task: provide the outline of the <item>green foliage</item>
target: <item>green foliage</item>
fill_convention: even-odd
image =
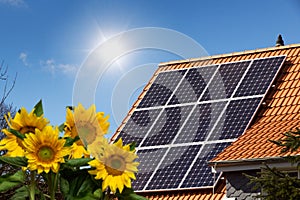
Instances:
[[[250,180],[250,183],[254,183],[255,185],[253,189],[256,189],[261,188],[262,190],[262,194],[261,194],[256,197],[266,200],[289,200],[300,199],[300,181],[297,177],[291,176],[286,172],[282,172],[275,168],[270,168],[269,166],[265,165],[261,172],[258,173],[259,177],[257,177],[246,175]]]
[[[262,192],[256,197],[266,200],[289,200],[300,199],[300,179],[298,179],[297,175],[291,176],[291,174],[286,172],[281,171],[275,168],[271,168],[267,165],[264,166],[259,174],[258,172],[258,177],[246,175],[250,180],[250,183],[254,183],[254,189],[260,188]],[[292,153],[300,149],[300,128],[295,131],[290,131],[282,134],[284,135],[283,139],[275,141],[270,140],[270,142],[274,143],[282,148],[281,153]],[[283,158],[286,160],[286,161],[297,165],[299,171],[300,156],[294,155],[290,155]]]
[[[16,173],[12,174],[8,174],[0,177],[0,192],[4,192],[14,187],[21,185],[23,182],[24,184],[25,175],[23,171],[17,171]]]
[[[118,200],[148,200],[145,197],[135,194],[133,190],[130,188],[124,188],[123,192],[120,194],[116,194],[116,195],[118,198]]]
[[[98,189],[102,187],[100,182],[97,183],[87,171],[86,169],[81,169],[83,170],[78,170],[73,172],[69,170],[65,170],[61,171],[60,185],[60,189],[64,196],[66,200],[86,200],[101,199],[103,196],[101,188],[100,190]]]
[[[275,141],[271,140],[270,141],[278,145],[279,146],[283,147],[281,151],[283,153],[290,152],[292,153],[298,150],[299,150],[300,146],[300,129],[298,128],[297,127],[296,131],[291,131],[284,133],[283,132],[284,137],[283,139]]]
[[[9,128],[9,130],[8,128],[9,132],[13,134],[17,137],[23,140],[25,137],[25,135],[20,133],[20,132],[17,131]]]
[[[4,163],[2,164],[6,163],[9,164],[13,166],[19,167],[23,167],[27,166],[27,159],[24,157],[12,157],[0,156],[0,163]]]
[[[74,137],[76,138],[68,137],[65,138],[66,141],[64,146],[72,146],[72,144],[80,139],[79,136]]]
[[[43,115],[43,111],[42,100],[40,100],[34,107],[34,114],[39,117]]]
[[[87,166],[90,161],[94,159],[91,158],[80,158],[76,159],[66,160],[66,162],[61,164],[61,167],[62,169],[67,168],[71,169],[78,168],[83,166]]]

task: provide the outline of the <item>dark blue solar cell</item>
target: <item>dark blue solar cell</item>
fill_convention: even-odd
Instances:
[[[215,75],[214,76],[206,91],[201,99],[201,101],[205,101],[219,99],[223,99],[231,97],[231,96],[237,85],[238,84],[250,63],[250,61],[246,61],[242,62],[238,62],[232,63],[222,64]]]
[[[203,187],[214,186],[214,185],[219,178],[220,174],[220,173],[213,174],[210,166],[208,166],[208,162],[227,147],[230,143],[216,143],[212,144],[207,144],[205,145],[196,161],[186,177],[181,186],[181,188],[188,188]]]
[[[136,179],[132,183],[133,188],[136,190],[143,190],[144,187],[149,180],[149,179],[158,165],[161,159],[164,155],[167,149],[168,148],[157,148],[155,149],[151,149],[139,150],[137,153],[138,157],[137,162],[141,163],[140,164],[138,168],[139,170],[137,174],[136,175]]]
[[[174,107],[166,108],[160,116],[154,127],[153,127],[145,140],[143,141],[141,146],[151,146],[169,144],[174,138],[178,132],[193,107],[194,106],[181,106],[179,107]]]
[[[261,94],[265,94],[272,81],[277,73],[285,58],[285,56],[280,56],[282,57],[275,57],[263,59],[260,59],[254,60],[247,73],[237,91],[234,96],[236,97],[247,96],[257,95]]]
[[[173,95],[168,105],[180,104],[190,102],[197,102],[200,96],[203,92],[208,83],[212,76],[215,72],[217,68],[217,66],[204,66],[206,67],[193,68],[188,71],[185,77],[180,84],[178,88]]]
[[[262,98],[258,97],[259,98],[253,98],[236,100],[232,100],[229,104],[221,118],[218,122],[216,127],[213,131],[211,135],[209,140],[214,140],[233,139],[238,137],[243,134],[256,110],[258,107]]]
[[[190,117],[189,117],[187,122],[181,130],[176,139],[175,143],[188,143],[195,142],[204,141],[216,122],[227,102],[228,101],[223,101],[225,102],[206,103],[197,105]]]
[[[153,177],[148,184],[147,189],[146,187],[147,190],[160,189],[168,189],[177,188],[188,169],[191,163],[192,163],[201,147],[202,146],[198,145],[196,146],[173,147],[169,150],[169,151],[161,164],[159,168],[156,172]]]
[[[165,72],[159,73],[157,77],[138,106],[138,108],[144,108],[165,105],[169,99],[176,88],[178,84],[181,80],[183,78],[184,74],[187,70],[177,70],[179,71],[175,71]]]
[[[158,115],[162,109],[153,109],[149,110],[135,111],[130,118],[124,127],[119,135],[118,134],[117,141],[121,136],[123,141],[126,144],[134,142],[136,142],[138,146],[149,130],[151,126],[152,126]]]

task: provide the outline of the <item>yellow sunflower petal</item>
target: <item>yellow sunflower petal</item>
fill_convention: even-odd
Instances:
[[[65,142],[64,139],[59,139],[59,132],[57,126],[54,130],[52,126],[47,126],[41,131],[37,129],[35,134],[31,133],[27,134],[27,136],[24,140],[23,143],[25,150],[25,156],[28,160],[28,168],[31,170],[36,170],[39,174],[43,172],[47,173],[51,170],[57,174],[59,167],[60,163],[64,162],[64,156],[66,156],[70,153],[70,149],[68,147],[64,147]]]

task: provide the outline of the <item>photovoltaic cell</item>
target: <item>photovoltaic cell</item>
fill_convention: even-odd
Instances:
[[[152,146],[168,144],[172,141],[177,134],[182,125],[186,119],[191,110],[193,106],[182,106],[178,107],[174,107],[166,108],[160,116],[155,125],[151,130],[149,134],[145,140],[143,142],[141,146]]]
[[[166,72],[158,74],[158,75],[154,82],[151,86],[147,92],[145,96],[140,103],[137,108],[144,108],[165,105],[171,96],[176,87],[183,77],[187,70],[177,70],[179,71],[174,71]]]
[[[255,95],[264,94],[270,85],[279,68],[282,64],[285,58],[285,56],[281,56],[279,57],[275,57],[271,58],[254,60],[252,65],[251,66],[242,82],[234,96],[237,97],[246,96],[250,96]]]
[[[148,190],[159,189],[168,189],[177,188],[179,185],[184,175],[187,171],[190,165],[195,158],[195,157],[200,149],[201,145],[197,145],[193,146],[173,147],[169,150],[169,151],[159,168],[156,172],[153,177],[149,183],[147,188]]]
[[[232,100],[227,107],[225,112],[219,121],[211,136],[209,140],[216,140],[231,139],[236,138],[243,134],[248,124],[259,104],[262,98],[260,97],[256,97],[258,98],[241,99],[237,100]]]
[[[188,143],[195,142],[204,141],[220,115],[225,106],[227,102],[228,101],[222,101],[224,102],[219,102],[202,104],[198,104],[182,129],[178,135],[176,139],[175,143]]]
[[[182,185],[181,188],[189,188],[202,187],[213,186],[214,184],[214,180],[218,180],[220,173],[213,174],[211,169],[212,168],[208,166],[208,161],[212,159],[213,158],[230,144],[231,143],[215,143],[211,144],[206,144],[202,150],[193,167],[189,172]]]
[[[237,62],[226,63],[221,65],[205,66],[194,68],[164,72],[159,73],[156,79],[127,123],[118,137],[122,137],[125,143],[138,142],[138,162],[141,162],[137,176],[137,180],[133,182],[133,187],[138,191],[161,190],[191,188],[213,187],[221,174],[212,174],[207,162],[219,153],[232,141],[244,133],[260,104],[285,58],[284,56],[268,58]]]
[[[138,156],[137,162],[141,163],[140,164],[138,173],[136,175],[136,179],[132,183],[133,188],[136,190],[142,190],[146,184],[159,163],[161,159],[165,153],[167,149],[168,148],[158,148],[154,149],[150,149],[140,150],[137,152],[139,157]]]
[[[189,70],[181,83],[178,88],[173,95],[169,103],[168,104],[170,105],[186,103],[191,102],[197,102],[204,89],[207,85],[212,76],[215,72],[217,68],[217,66],[207,66],[203,67],[195,68]]]
[[[150,128],[152,126],[158,115],[162,109],[153,109],[149,110],[135,111],[125,125],[117,139],[122,138],[124,144],[132,143],[134,141],[136,142],[138,146]]]
[[[231,97],[231,96],[233,92],[250,63],[250,61],[245,61],[243,62],[238,62],[232,63],[222,64],[213,78],[201,100],[201,101],[205,101],[219,99],[223,99]]]

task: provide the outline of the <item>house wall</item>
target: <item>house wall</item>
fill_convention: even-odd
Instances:
[[[249,179],[243,174],[249,174],[247,175],[255,176],[258,171],[252,171],[254,170],[250,171],[241,171],[225,173],[226,181],[226,197],[229,198],[234,198],[237,200],[252,200],[256,198],[254,198],[260,191],[258,190],[253,190],[253,184],[249,184]]]

